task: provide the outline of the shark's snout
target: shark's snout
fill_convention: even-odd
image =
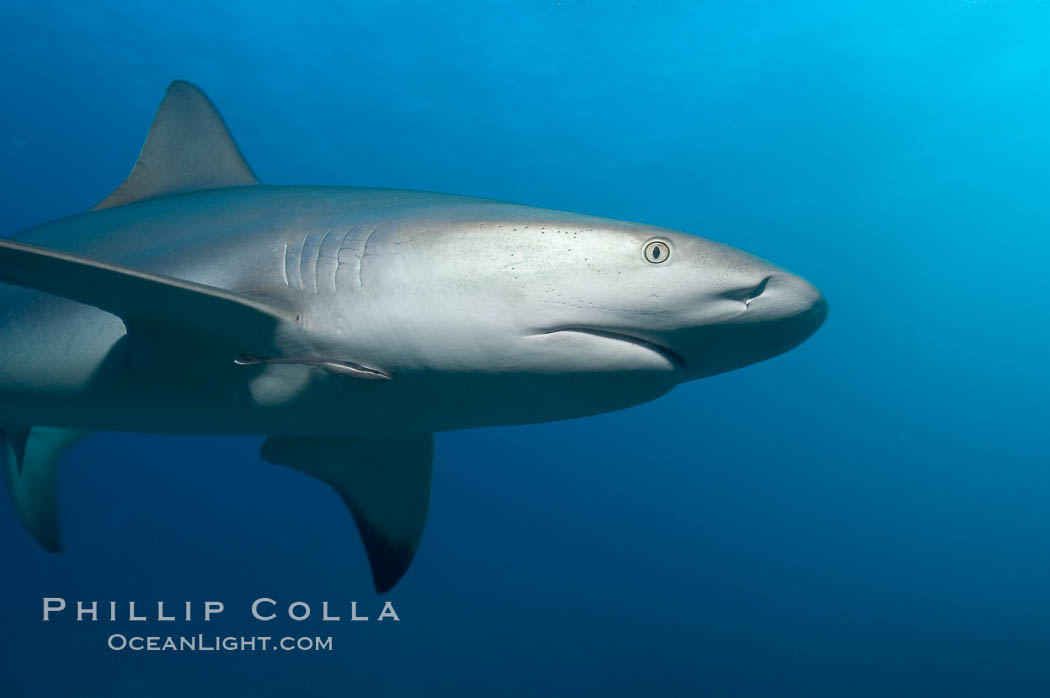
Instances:
[[[827,302],[822,293],[805,279],[786,272],[777,272],[766,277],[756,288],[757,292],[746,300],[747,311],[756,311],[762,321],[784,321],[797,324],[799,329],[810,329],[800,341],[806,338],[821,325],[827,314]]]
[[[762,294],[747,305],[748,312],[759,315],[758,322],[768,328],[769,346],[779,353],[793,348],[807,339],[822,325],[828,314],[828,304],[822,293],[814,286],[800,277],[782,272],[770,277]]]
[[[721,321],[689,329],[684,333],[681,352],[684,356],[687,379],[692,380],[732,370],[768,359],[790,350],[805,341],[822,325],[828,314],[828,303],[820,291],[801,277],[779,270],[770,270],[735,288],[722,292],[721,297],[741,303],[737,312]]]

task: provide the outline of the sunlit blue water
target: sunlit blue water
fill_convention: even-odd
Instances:
[[[243,618],[251,598],[360,603],[377,611],[365,560],[342,502],[317,482],[259,460],[257,439],[102,435],[78,447],[61,475],[65,554],[49,557],[23,535],[8,507],[0,507],[0,543],[6,556],[0,590],[0,693],[6,696],[406,696],[410,695],[1035,696],[1050,694],[1050,466],[1047,278],[1050,246],[1050,5],[1040,2],[895,1],[879,3],[501,1],[470,3],[8,2],[0,6],[1,233],[88,208],[124,179],[169,80],[192,79],[215,100],[256,172],[269,183],[345,183],[449,191],[657,224],[724,240],[805,275],[824,291],[833,309],[827,325],[803,347],[765,364],[688,385],[645,407],[574,422],[439,435],[431,517],[416,564],[392,593],[401,623],[302,623],[291,632],[335,635],[336,652],[315,654],[135,654],[104,649],[110,625],[40,622],[40,598],[227,601],[222,622],[178,626],[175,632],[260,633]]]

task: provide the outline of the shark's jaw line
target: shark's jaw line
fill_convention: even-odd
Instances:
[[[538,335],[549,335],[561,333],[569,333],[584,334],[613,341],[625,342],[647,350],[659,355],[671,365],[676,372],[684,372],[686,363],[684,357],[667,347],[651,340],[617,330],[610,330],[598,327],[578,326],[559,326],[534,333]]]

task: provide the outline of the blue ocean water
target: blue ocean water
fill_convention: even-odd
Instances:
[[[683,386],[656,402],[618,413],[562,423],[439,434],[429,526],[414,566],[395,591],[377,598],[353,526],[338,497],[316,482],[258,458],[258,439],[102,434],[76,448],[61,475],[65,552],[56,558],[34,547],[7,506],[0,507],[0,541],[6,560],[0,586],[0,691],[6,696],[284,696],[540,695],[869,696],[1044,696],[1050,694],[1050,470],[1047,272],[1050,261],[1050,3],[936,0],[798,3],[490,0],[468,3],[6,1],[0,8],[0,75],[6,96],[0,114],[0,235],[91,207],[127,175],[168,81],[191,79],[212,96],[256,172],[268,183],[359,184],[456,192],[661,225],[719,239],[776,262],[814,281],[831,301],[831,318],[804,346],[764,364]],[[43,596],[92,600],[224,600],[228,610],[213,626],[178,626],[178,632],[256,633],[243,619],[250,599],[357,602],[374,617],[384,598],[395,602],[400,623],[276,623],[266,631],[334,635],[334,653],[112,653],[104,644],[114,625],[39,621]]]

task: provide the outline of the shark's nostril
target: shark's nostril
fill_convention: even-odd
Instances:
[[[766,288],[772,276],[766,276],[756,286],[737,289],[723,293],[723,297],[743,302],[746,308],[751,301],[762,295]]]
[[[752,300],[762,295],[766,288],[772,276],[766,276],[760,283],[753,288],[751,293],[743,300],[746,308]]]

